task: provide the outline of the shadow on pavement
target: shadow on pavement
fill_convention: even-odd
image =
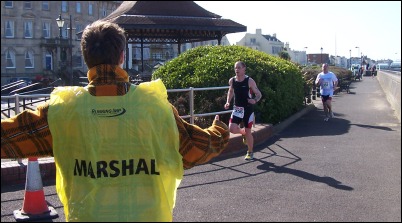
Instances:
[[[298,120],[294,123],[293,123],[291,127],[287,129],[286,135],[279,133],[278,135],[282,138],[306,137],[315,136],[338,135],[347,134],[350,129],[350,121],[345,119],[339,118],[343,116],[343,115],[339,113],[335,113],[335,118],[331,119],[327,122],[324,121],[324,113],[322,109],[315,109],[309,113]]]
[[[378,126],[367,125],[359,124],[350,124],[353,125],[357,126],[359,127],[371,129],[371,128],[376,129],[387,131],[396,131],[388,127]]]
[[[268,172],[272,172],[280,174],[284,173],[289,174],[308,180],[327,184],[329,186],[333,187],[337,189],[350,191],[354,188],[346,185],[341,185],[343,183],[331,177],[327,176],[318,176],[301,170],[293,169],[286,167],[292,164],[303,160],[300,157],[281,146],[277,144],[277,141],[282,141],[278,135],[275,135],[266,142],[257,148],[255,149],[260,153],[266,153],[263,151],[266,147],[276,155],[279,156],[279,154],[269,147],[275,145],[275,147],[285,152],[285,154],[291,154],[286,156],[280,155],[283,158],[292,159],[292,161],[283,165],[277,165],[271,162],[265,161],[266,157],[263,159],[256,159],[254,160],[262,163],[256,167],[258,169],[263,170]]]
[[[257,169],[263,170],[268,172],[272,172],[280,174],[284,173],[286,174],[290,174],[308,180],[326,184],[337,189],[350,191],[354,189],[353,188],[345,185],[342,185],[342,183],[331,177],[325,176],[322,177],[300,170],[288,168],[284,166],[278,166],[273,163],[264,161],[265,160],[258,159],[258,161],[262,163],[261,165],[257,166]]]
[[[351,126],[357,126],[362,128],[383,130],[386,131],[395,131],[388,127],[372,125],[358,124],[351,123],[350,120],[344,119],[345,114],[334,112],[335,117],[327,122],[324,121],[324,113],[322,109],[317,108],[312,111],[308,114],[295,121],[290,128],[287,128],[286,134],[278,134],[280,138],[310,137],[311,136],[328,136],[348,134],[350,130]]]

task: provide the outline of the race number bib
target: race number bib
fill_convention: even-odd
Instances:
[[[330,82],[328,81],[324,81],[323,84],[323,89],[330,89]]]
[[[244,107],[241,107],[233,106],[233,115],[237,117],[242,118],[244,117]]]

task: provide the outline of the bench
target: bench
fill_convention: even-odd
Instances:
[[[339,82],[338,84],[340,93],[343,89],[344,90],[348,93],[350,93],[350,89],[348,88],[350,88],[351,80],[349,80],[345,78],[341,78],[340,80],[339,78]]]

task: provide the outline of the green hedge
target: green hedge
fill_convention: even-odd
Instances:
[[[235,61],[244,61],[247,67],[246,74],[254,79],[263,96],[260,102],[255,106],[256,116],[256,122],[276,124],[282,121],[302,108],[304,99],[303,78],[300,68],[291,62],[256,50],[241,46],[201,46],[189,50],[181,54],[156,70],[151,77],[154,80],[160,77],[168,89],[179,89],[192,87],[197,88],[228,86],[228,82],[231,77],[235,76],[234,69]],[[205,113],[223,111],[226,100],[227,89],[223,90],[207,91],[196,91],[195,96],[194,113]],[[177,93],[169,93],[169,99],[178,109],[181,115],[188,115],[188,95]],[[197,120],[199,125],[210,124],[211,118],[201,118]],[[230,114],[221,115],[221,119],[227,122],[229,118]]]

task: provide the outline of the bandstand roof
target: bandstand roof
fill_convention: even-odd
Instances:
[[[223,19],[218,15],[208,11],[198,5],[192,1],[123,1],[121,5],[114,11],[102,20],[110,21],[116,23],[126,30],[128,39],[128,43],[165,43],[179,44],[183,43],[204,41],[211,40],[218,40],[219,44],[223,36],[230,33],[243,32],[247,31],[247,27],[228,19]]]

